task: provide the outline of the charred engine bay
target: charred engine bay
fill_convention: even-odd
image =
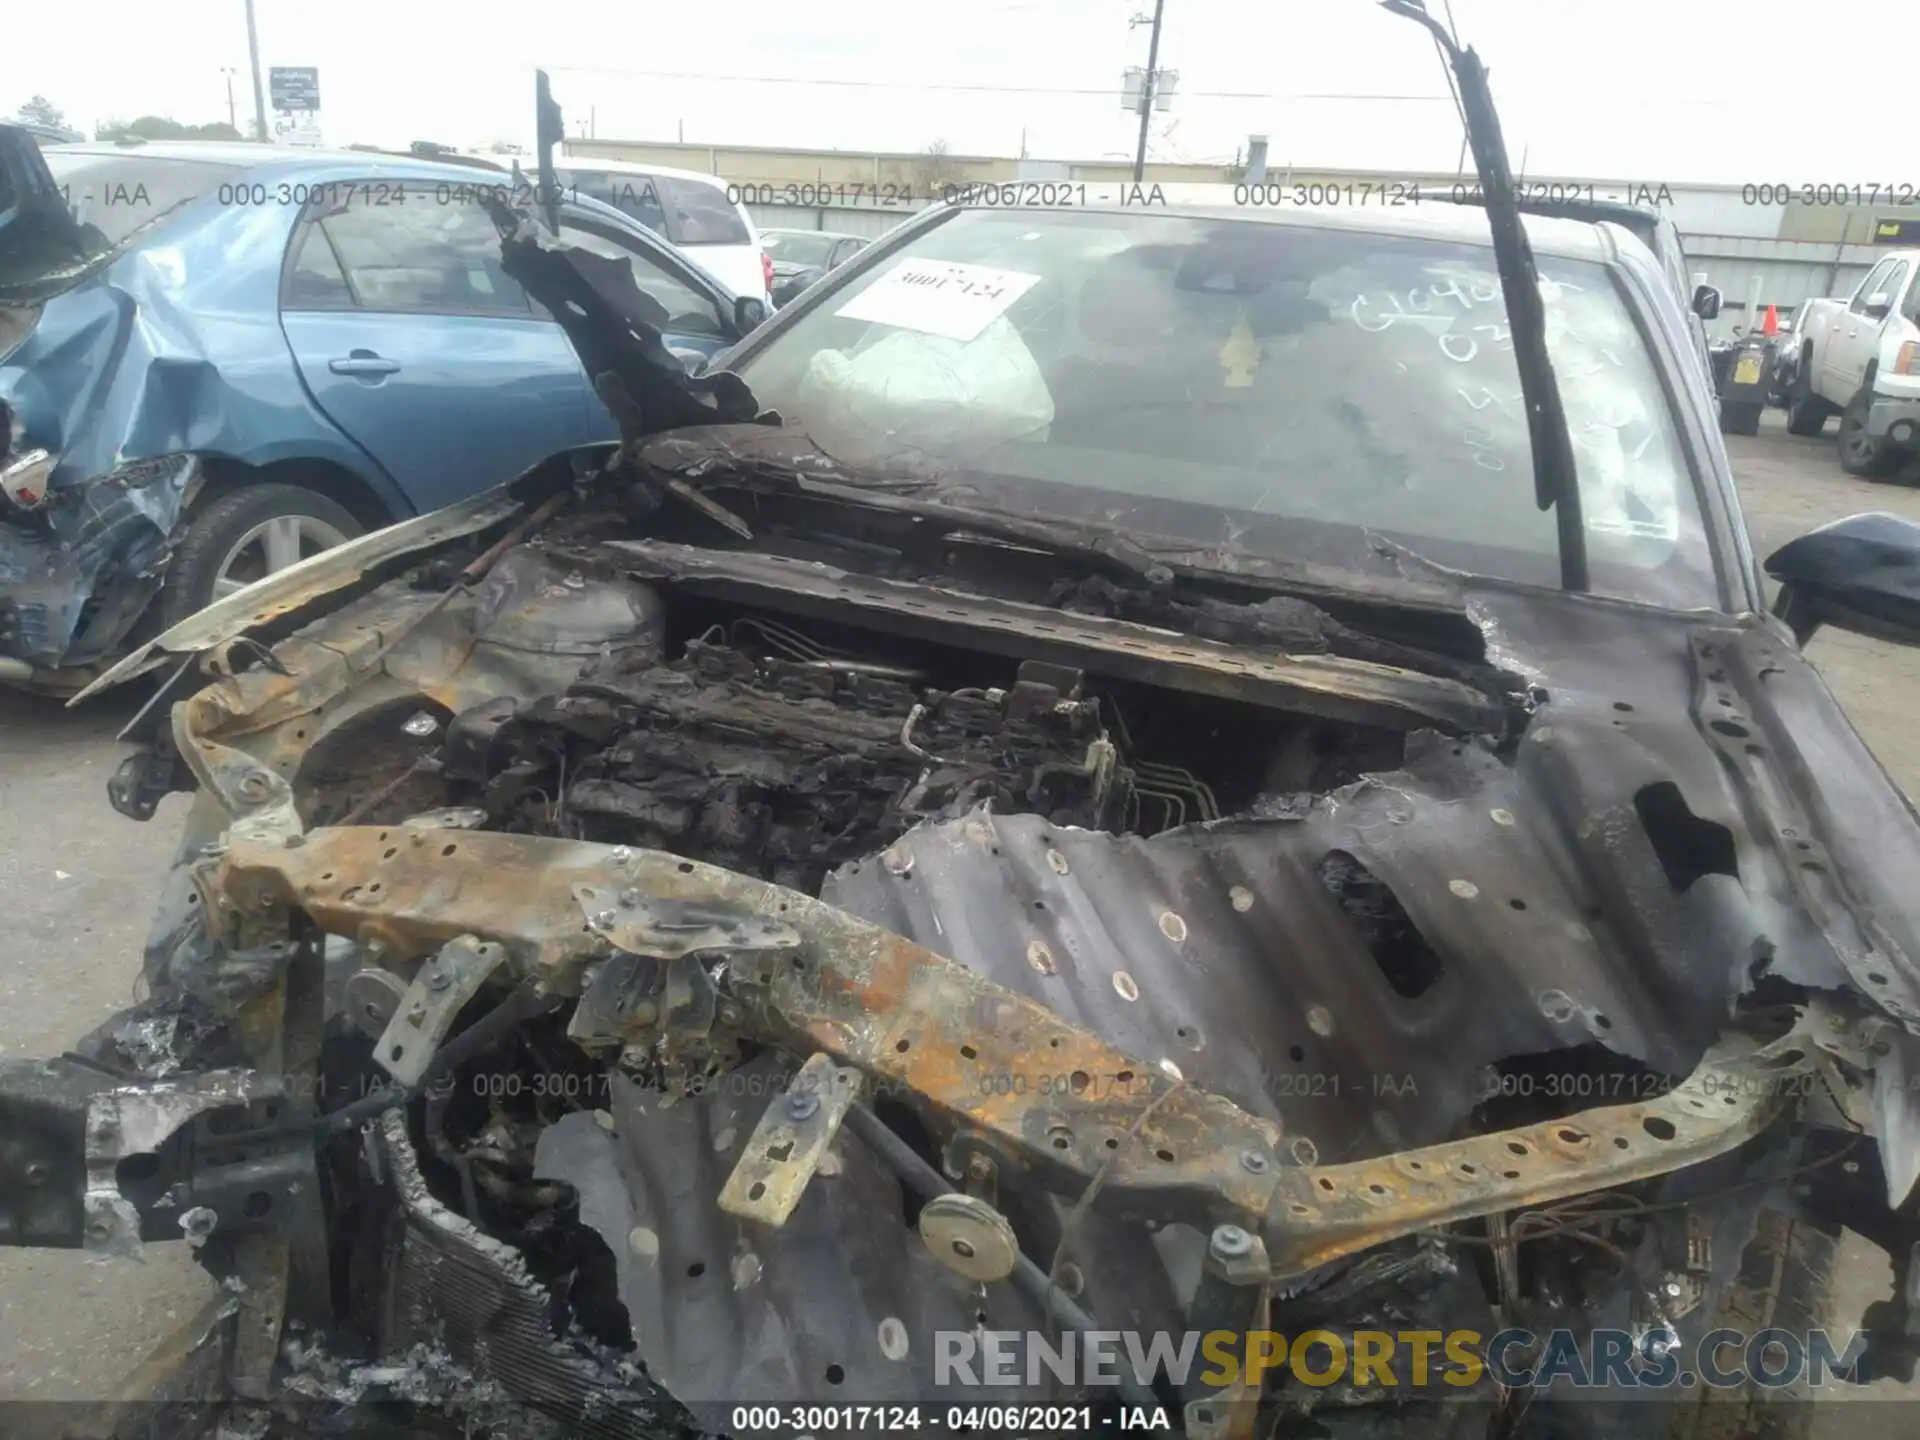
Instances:
[[[505,698],[451,719],[437,766],[449,804],[484,808],[489,828],[662,849],[817,893],[831,868],[876,853],[917,823],[959,816],[977,807],[1088,829],[1144,835],[1239,813],[1278,813],[1403,759],[1406,725],[1362,725],[1101,671],[1099,657],[1031,658],[1001,635],[978,647],[963,618],[938,635],[721,597],[699,584],[657,580],[636,591],[624,557],[596,543],[627,537],[625,521],[593,514],[560,521],[523,579],[512,555],[502,567],[507,606],[535,587],[623,585],[636,623],[562,694]],[[1174,634],[1415,668],[1509,702],[1518,683],[1483,663],[1478,632],[1462,618],[1363,606],[1366,629],[1290,596],[1178,594],[1164,571],[1144,577],[914,518],[832,509],[793,497],[755,497],[756,554],[1085,615],[1121,618]],[[655,539],[713,541],[712,524],[671,506],[648,517]],[[325,808],[337,817],[356,802],[343,795]]]
[[[592,512],[557,521],[541,550],[516,552],[496,567],[482,610],[539,609],[543,590],[583,603],[603,651],[562,694],[507,697],[448,720],[438,769],[446,803],[485,808],[489,828],[659,848],[817,893],[831,867],[881,850],[910,827],[989,804],[995,814],[1035,814],[1062,826],[1147,834],[1245,812],[1279,809],[1403,760],[1405,726],[1364,726],[1100,672],[1097,656],[1033,660],[1003,636],[976,648],[963,619],[938,637],[780,607],[723,599],[699,584],[638,583],[610,543],[633,536],[625,517]],[[1164,573],[1141,577],[919,519],[834,507],[829,529],[819,503],[761,495],[750,515],[759,533],[751,553],[1088,616],[1108,616],[1223,643],[1410,666],[1501,696],[1508,681],[1478,659],[1479,635],[1462,617],[1367,612],[1363,629],[1298,598],[1177,594]],[[390,756],[385,736],[336,737],[308,760],[314,773],[348,752],[358,776],[379,776],[368,746]],[[709,520],[671,505],[646,517],[654,539],[715,541]],[[312,818],[333,821],[368,802],[363,785],[333,783]],[[417,784],[360,818],[386,818],[423,795]],[[590,597],[611,593],[612,625]]]
[[[1470,909],[1430,861],[1398,890],[1361,857],[1510,844],[1514,779],[1507,736],[1353,723],[1108,672],[1091,653],[1079,665],[970,644],[964,614],[941,637],[716,595],[711,585],[645,572],[590,518],[504,556],[479,596],[483,631],[590,658],[562,691],[500,697],[394,738],[407,711],[371,710],[309,751],[302,778],[315,823],[396,823],[433,806],[472,809],[477,828],[661,850],[797,888],[936,950],[1255,1114],[1283,1122],[1289,1164],[1343,1163],[1653,1092],[1689,1067],[1685,1023],[1654,1025],[1625,980],[1596,970],[1550,856],[1511,865],[1513,891]],[[940,1265],[913,1229],[920,1205],[875,1153],[849,1138],[831,1174],[778,1234],[745,1238],[713,1202],[792,1058],[719,1042],[692,1076],[627,1053],[608,1071],[568,1041],[564,1015],[516,1027],[473,1073],[523,1078],[429,1100],[416,1131],[422,1211],[508,1240],[550,1300],[505,1294],[473,1303],[548,1306],[554,1326],[635,1358],[679,1400],[913,1399],[936,1393],[925,1357],[887,1354],[889,1330],[1042,1329],[1042,1312],[1004,1285],[981,1288]],[[1666,1224],[1679,1194],[1743,1173],[1737,1166],[1536,1221],[1531,1244],[1495,1255],[1487,1234],[1416,1238],[1314,1276],[1286,1305],[1300,1323],[1490,1327],[1494,1303],[1541,1317],[1608,1312],[1633,1321],[1695,1236]],[[1189,595],[1156,578],[1064,571],[1059,556],[976,537],[942,537],[940,587],[1161,626],[1177,632],[1404,664],[1505,697],[1514,689],[1444,617],[1404,617],[1391,639],[1301,602]],[[1071,1225],[1073,1289],[1088,1313],[1178,1331],[1205,1235],[1094,1214]],[[773,530],[766,544],[794,560],[929,579],[928,563],[866,539]],[[1067,1206],[1009,1171],[997,1195],[1025,1254],[1046,1258],[1070,1236]],[[383,1348],[429,1342],[443,1233],[422,1225],[397,1262],[418,1305]],[[933,1162],[947,1139],[885,1098],[881,1114]],[[1417,923],[1407,900],[1436,885],[1455,921]],[[1555,1085],[1576,1063],[1590,1083]]]
[[[1261,807],[1279,809],[1400,759],[1401,734],[1361,731],[1207,697],[1166,692],[1048,664],[1026,663],[818,625],[799,626],[764,613],[722,614],[709,605],[669,606],[665,660],[641,646],[593,668],[563,694],[496,703],[450,721],[442,758],[449,803],[482,806],[490,828],[662,849],[816,893],[830,868],[872,855],[922,821],[953,818],[984,804],[1000,815],[1031,814],[1068,827],[1145,834]]]

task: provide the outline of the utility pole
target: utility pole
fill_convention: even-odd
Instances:
[[[269,138],[265,95],[259,56],[259,48],[254,6],[254,0],[244,0],[255,115],[255,139],[265,143]]]
[[[1142,181],[1152,112],[1158,78],[1157,65],[1164,0],[1155,0],[1147,65],[1142,81],[1140,105],[1140,121],[1136,153],[1133,169],[1133,179],[1136,184]]]
[[[237,120],[237,111],[233,86],[234,67],[228,66],[220,67],[226,83],[227,102],[229,113],[229,126],[238,135]]]

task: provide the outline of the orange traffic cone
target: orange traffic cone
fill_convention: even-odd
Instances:
[[[1779,332],[1779,323],[1776,305],[1768,304],[1765,310],[1762,328],[1762,336],[1767,337],[1776,336]]]

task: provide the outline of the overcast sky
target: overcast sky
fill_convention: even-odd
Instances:
[[[1067,158],[1131,155],[1136,121],[1119,108],[1120,70],[1145,63],[1149,27],[1127,23],[1152,0],[992,0],[905,10],[892,0],[844,0],[816,6],[773,0],[707,0],[686,4],[564,0],[482,9],[411,0],[256,0],[263,65],[317,65],[326,142],[394,145],[422,137],[460,145],[530,139],[533,67],[548,67],[574,132],[590,117],[598,137],[914,151],[939,138],[955,152]],[[1775,8],[1687,0],[1451,0],[1458,31],[1488,62],[1512,154],[1529,172],[1634,181],[1811,181],[1920,186],[1907,67],[1920,39],[1920,7],[1901,0],[1842,0]],[[1151,155],[1166,160],[1231,160],[1250,132],[1269,134],[1273,165],[1453,170],[1459,158],[1459,128],[1434,49],[1419,28],[1365,0],[1303,0],[1230,9],[1212,0],[1166,0],[1161,67],[1179,72],[1173,110],[1156,118]],[[0,79],[0,116],[39,92],[81,127],[153,112],[191,123],[226,119],[228,66],[244,132],[252,104],[242,0],[89,0],[89,4],[12,6]]]

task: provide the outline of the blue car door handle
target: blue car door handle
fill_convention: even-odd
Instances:
[[[339,375],[376,378],[396,373],[402,368],[399,362],[384,358],[369,350],[353,349],[347,357],[331,359],[328,363],[329,372]]]

